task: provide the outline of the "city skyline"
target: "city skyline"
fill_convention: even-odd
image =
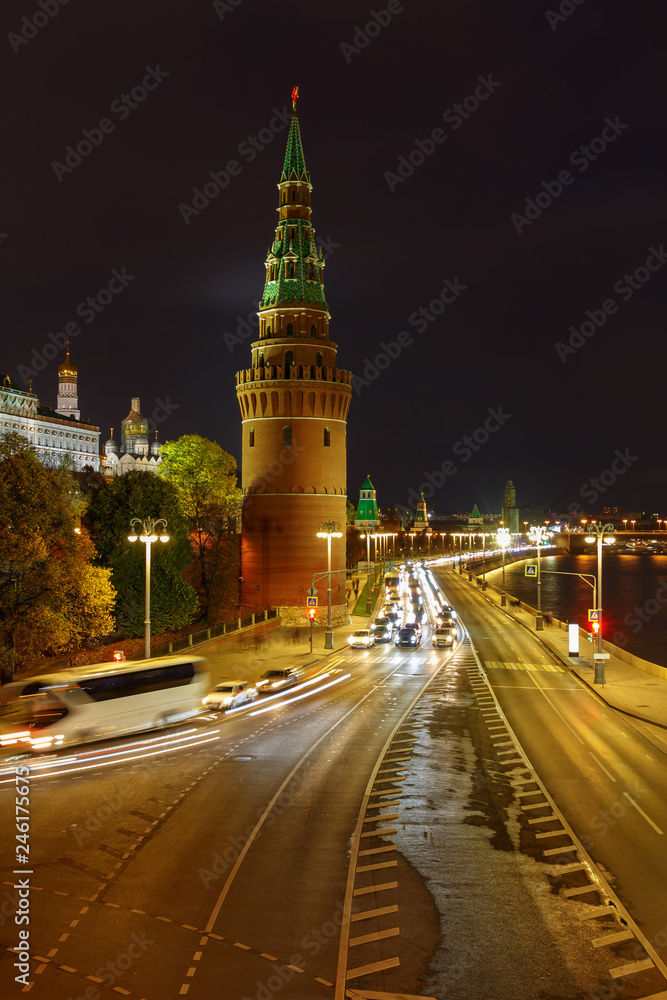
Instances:
[[[63,7],[37,18],[16,2],[5,13],[9,92],[16,96],[5,125],[12,154],[3,165],[5,205],[0,224],[6,291],[4,371],[52,406],[67,337],[79,372],[79,406],[107,438],[133,396],[141,396],[148,417],[158,408],[160,441],[195,432],[212,438],[240,461],[241,427],[234,391],[234,374],[246,361],[264,281],[263,256],[273,234],[271,222],[295,84],[299,86],[303,147],[314,186],[314,210],[340,364],[354,375],[348,444],[348,495],[353,503],[369,469],[383,503],[406,504],[429,483],[436,508],[499,508],[505,483],[511,477],[529,507],[659,509],[664,481],[657,403],[664,290],[662,229],[655,219],[662,177],[657,111],[657,25],[627,3],[587,4],[567,15],[520,6],[510,14],[489,6],[480,25],[478,11],[427,11],[396,1],[367,12],[345,1],[326,13],[294,2],[288,40],[298,58],[275,62],[275,45],[284,27],[284,11],[268,10],[258,19],[247,1],[207,5],[182,17],[176,6],[145,6],[140,14]]]

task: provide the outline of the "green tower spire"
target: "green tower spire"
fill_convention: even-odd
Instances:
[[[283,168],[280,181],[284,182],[292,179],[310,182],[310,176],[306,168],[300,133],[299,123],[296,108],[296,99],[293,92],[293,112],[290,124]],[[298,97],[298,88],[295,89]]]
[[[372,528],[379,526],[379,521],[376,494],[375,490],[369,476],[368,475],[360,491],[360,497],[355,522],[355,527]]]
[[[311,198],[312,186],[309,173],[306,169],[296,108],[299,89],[295,87],[292,93],[293,113],[289,130],[283,167],[279,183],[279,223],[265,261],[266,275],[264,291],[259,304],[260,309],[281,306],[305,306],[328,310],[323,284],[324,261],[321,247],[317,244],[311,220]]]

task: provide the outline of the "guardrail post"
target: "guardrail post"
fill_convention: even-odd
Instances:
[[[168,650],[169,654],[172,654],[173,652],[173,643],[170,641],[168,645]]]
[[[190,633],[188,637],[188,645],[191,647],[193,643],[192,642],[192,633]]]

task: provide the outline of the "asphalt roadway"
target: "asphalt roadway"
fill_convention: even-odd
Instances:
[[[447,571],[442,583],[477,648],[462,628],[455,651],[433,650],[428,629],[420,649],[348,650],[340,629],[335,651],[325,653],[320,630],[312,656],[307,645],[277,634],[255,647],[243,639],[206,648],[214,678],[254,679],[271,666],[297,665],[305,669],[306,687],[232,713],[213,713],[196,724],[148,738],[106,744],[30,770],[30,979],[34,996],[95,1000],[111,990],[135,999],[180,996],[237,1000],[428,997],[487,998],[667,997],[660,956],[664,956],[664,847],[655,827],[667,830],[660,750],[578,681],[526,631]],[[13,828],[3,819],[2,993],[23,988],[14,982],[15,841]],[[1,786],[5,818],[12,786]]]

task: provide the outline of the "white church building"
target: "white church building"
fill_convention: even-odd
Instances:
[[[31,391],[22,390],[9,375],[0,375],[0,433],[18,433],[33,446],[44,465],[51,468],[59,467],[67,455],[77,471],[89,470],[100,471],[99,449],[100,429],[88,421],[81,421],[78,405],[78,370],[70,361],[68,344],[66,360],[58,369],[58,393],[56,410],[40,404],[38,397]]]

